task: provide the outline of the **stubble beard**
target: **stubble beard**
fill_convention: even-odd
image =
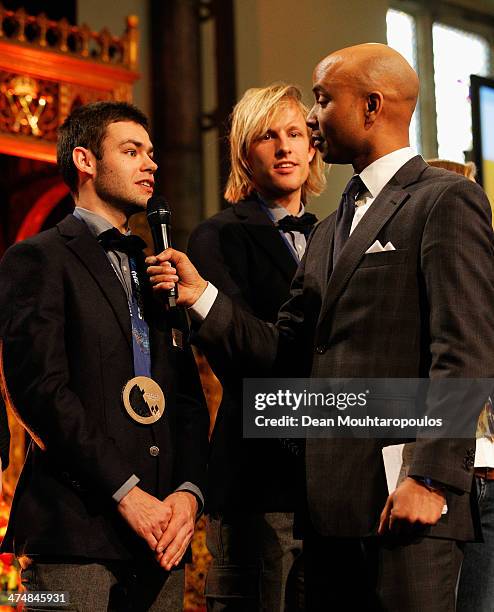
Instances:
[[[134,214],[145,210],[146,204],[136,199],[133,200],[124,194],[123,190],[111,176],[111,174],[101,170],[95,179],[94,186],[95,191],[98,197],[110,207],[125,214],[127,218]]]

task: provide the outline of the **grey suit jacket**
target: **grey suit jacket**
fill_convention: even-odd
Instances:
[[[229,299],[220,294],[199,331],[197,341],[203,348],[251,373],[293,373],[298,364],[302,372],[308,363],[313,377],[414,378],[426,377],[487,378],[494,377],[494,294],[493,239],[490,205],[480,187],[453,173],[430,167],[418,155],[403,166],[383,189],[348,240],[333,271],[332,258],[335,217],[334,213],[316,227],[291,287],[291,298],[281,309],[276,325],[265,324],[235,307]],[[307,500],[312,525],[323,535],[356,536],[374,534],[387,494],[381,451],[383,440],[307,440],[306,457]],[[473,471],[474,440],[418,440],[410,471],[411,475],[429,477],[447,485],[449,513],[425,534],[469,540],[474,534],[470,495]],[[395,251],[365,254],[377,238],[383,245],[391,241]]]

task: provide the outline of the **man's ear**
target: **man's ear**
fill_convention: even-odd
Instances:
[[[94,176],[96,169],[96,159],[93,153],[88,149],[80,146],[73,148],[72,156],[73,162],[79,172],[87,175]]]
[[[371,92],[367,97],[365,103],[365,119],[366,125],[370,125],[374,123],[377,117],[382,110],[384,97],[381,92]]]

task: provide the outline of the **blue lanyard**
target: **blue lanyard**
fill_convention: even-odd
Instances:
[[[134,365],[134,375],[151,377],[151,362],[149,332],[149,328],[144,318],[144,313],[142,293],[137,271],[137,263],[134,256],[128,255],[132,289],[131,296],[129,303],[129,307],[132,330],[133,357]]]

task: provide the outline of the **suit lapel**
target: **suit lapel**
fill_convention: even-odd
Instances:
[[[233,209],[252,239],[262,250],[266,252],[269,258],[282,272],[290,283],[297,269],[298,263],[293,254],[281,236],[279,231],[257,200],[244,200],[235,205]]]
[[[322,305],[318,326],[324,325],[324,321],[334,303],[341,293],[369,247],[373,244],[382,228],[407,200],[410,194],[405,187],[416,181],[428,165],[417,155],[404,165],[384,187],[365,215],[347,241],[332,272],[332,240],[328,266],[329,281]],[[334,222],[332,228],[332,236],[334,240]]]
[[[132,347],[131,325],[128,304],[125,292],[112,267],[104,251],[99,245],[84,223],[73,216],[69,215],[57,225],[60,233],[65,239],[67,248],[78,258],[98,285],[103,295],[112,309],[125,337],[130,347]]]

